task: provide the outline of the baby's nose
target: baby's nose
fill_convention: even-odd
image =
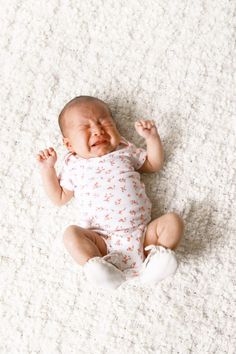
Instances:
[[[95,134],[101,134],[102,131],[103,133],[103,129],[101,125],[100,124],[96,124],[92,126],[91,129],[92,133]]]

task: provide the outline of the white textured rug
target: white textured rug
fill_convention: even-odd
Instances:
[[[0,278],[0,354],[117,354],[222,353],[235,354],[235,291],[236,241],[235,162],[235,132],[233,128],[233,114],[235,110],[233,51],[235,42],[233,23],[235,11],[235,1],[183,1],[179,0],[137,1],[20,0],[1,1],[0,17],[1,111],[1,234],[0,253],[1,257]],[[39,150],[52,146],[58,151],[59,160],[56,166],[58,172],[65,152],[57,123],[57,115],[64,104],[73,97],[82,94],[93,95],[105,100],[110,104],[121,133],[139,146],[145,146],[134,130],[134,121],[138,119],[155,119],[165,148],[165,165],[161,173],[142,176],[153,204],[153,219],[171,210],[181,214],[186,224],[185,236],[177,252],[180,266],[175,276],[152,288],[138,288],[126,285],[113,293],[94,290],[87,285],[80,269],[66,252],[62,243],[62,233],[66,226],[76,223],[77,215],[74,201],[61,208],[53,206],[44,193],[35,157]]]

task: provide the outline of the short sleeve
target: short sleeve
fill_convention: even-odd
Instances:
[[[58,177],[60,186],[72,191],[74,190],[74,186],[72,178],[72,173],[70,164],[68,160],[68,156],[67,155],[64,159],[61,170],[60,171],[57,177]]]
[[[131,154],[132,163],[136,171],[137,170],[144,164],[144,163],[146,159],[147,155],[147,151],[145,149],[141,148],[137,148],[134,144],[130,144]]]

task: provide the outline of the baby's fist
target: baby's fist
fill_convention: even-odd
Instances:
[[[138,134],[144,138],[146,139],[152,137],[154,137],[158,135],[157,129],[153,120],[140,120],[135,122],[135,128]]]
[[[37,157],[36,156],[38,162],[41,168],[42,167],[54,167],[55,164],[57,160],[57,155],[55,150],[51,147],[49,149],[45,149],[38,152]]]

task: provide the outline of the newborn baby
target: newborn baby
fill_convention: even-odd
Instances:
[[[39,152],[37,158],[45,190],[48,196],[55,205],[60,206],[66,203],[74,196],[78,207],[78,225],[71,225],[64,231],[64,242],[67,249],[76,262],[82,265],[87,279],[97,286],[113,289],[117,288],[127,279],[135,277],[142,284],[155,284],[176,271],[177,265],[174,251],[179,243],[184,227],[182,219],[175,213],[169,213],[151,221],[151,203],[145,192],[145,186],[140,180],[140,172],[156,172],[162,167],[164,158],[162,145],[157,129],[153,120],[140,120],[135,123],[135,128],[138,134],[145,139],[147,150],[137,147],[120,135],[112,116],[111,111],[106,103],[97,98],[89,96],[79,96],[67,103],[59,115],[59,124],[63,137],[63,142],[68,151],[64,158],[62,168],[58,176],[54,167],[57,160],[57,154],[52,147]]]

